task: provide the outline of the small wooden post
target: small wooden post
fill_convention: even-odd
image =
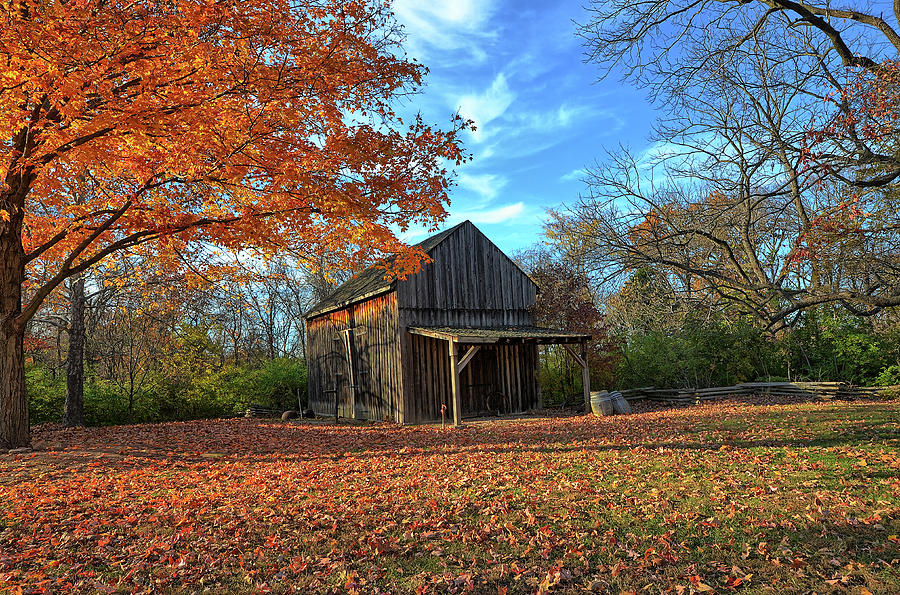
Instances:
[[[450,365],[451,389],[453,402],[452,403],[454,426],[458,428],[461,424],[461,405],[460,386],[459,371],[457,365],[458,354],[457,351],[457,343],[451,339],[447,341],[449,345]]]
[[[589,414],[591,410],[590,395],[590,377],[588,364],[586,342],[581,342],[581,359],[582,369],[583,391],[585,402],[585,411]]]
[[[580,354],[567,344],[562,343],[563,348],[571,355],[582,368],[582,373],[583,391],[585,402],[586,412],[590,413],[591,409],[590,402],[590,379],[587,355],[586,341],[582,341],[581,344]]]

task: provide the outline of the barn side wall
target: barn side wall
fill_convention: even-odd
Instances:
[[[380,420],[389,419],[402,422],[402,381],[400,355],[398,315],[396,294],[392,292],[307,321],[308,335],[307,347],[309,371],[309,405],[318,415],[334,415],[336,398],[340,417],[363,419]],[[345,343],[341,340],[334,340],[335,334],[352,327],[365,327],[365,333],[355,332],[352,342],[354,371],[356,377],[355,408],[350,387],[350,376]]]
[[[400,328],[404,331],[411,326],[498,327],[534,324],[529,309],[536,301],[536,286],[519,267],[471,223],[466,223],[429,252],[433,260],[418,273],[396,284]],[[511,404],[504,412],[524,411],[538,405],[537,366],[537,347],[533,345],[507,345],[483,349],[462,373],[461,392],[464,413],[469,414],[487,412],[488,400],[497,400],[497,392]],[[451,414],[448,342],[402,332],[400,340],[402,350],[405,422],[414,423],[439,420],[441,403],[446,403]]]

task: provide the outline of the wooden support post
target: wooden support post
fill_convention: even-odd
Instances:
[[[352,328],[348,328],[342,332],[344,336],[346,350],[347,354],[348,384],[350,399],[350,419],[356,419],[356,380],[355,368],[353,360],[353,345],[351,336]]]
[[[448,340],[450,360],[450,370],[452,405],[452,410],[454,423],[454,427],[460,427],[461,423],[461,409],[460,386],[460,381],[458,363],[457,343],[452,339]]]
[[[581,347],[580,354],[575,352],[575,350],[567,344],[562,344],[564,348],[577,362],[582,368],[583,394],[584,395],[586,411],[590,412],[590,382],[589,369],[587,359],[587,353],[586,342],[582,342]]]
[[[461,424],[461,373],[479,350],[481,346],[475,345],[470,346],[464,355],[460,358],[457,350],[458,346],[457,342],[452,339],[448,341],[449,345],[451,380],[451,390],[453,402],[453,410],[454,426],[458,428]]]
[[[591,390],[590,381],[590,374],[587,357],[587,351],[586,342],[582,342],[581,347],[582,372],[583,384],[583,390],[585,402],[585,412],[590,414],[591,410],[590,395]]]

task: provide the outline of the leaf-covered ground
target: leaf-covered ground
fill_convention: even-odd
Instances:
[[[585,416],[470,423],[463,429],[226,420],[74,430],[38,427],[34,442],[41,450],[27,455],[0,455],[0,590],[107,592],[474,592],[494,593],[573,592],[739,592],[900,593],[900,402],[836,402],[766,406],[724,403],[601,419]]]

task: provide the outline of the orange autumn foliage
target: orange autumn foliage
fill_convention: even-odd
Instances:
[[[336,255],[343,265],[396,253],[391,272],[402,275],[416,269],[422,254],[400,243],[394,232],[415,224],[433,227],[444,218],[451,167],[465,159],[457,134],[470,124],[455,116],[448,130],[440,130],[415,117],[407,122],[395,109],[396,101],[420,87],[427,69],[403,55],[400,33],[388,3],[377,0],[118,1],[80,0],[69,2],[26,0],[4,3],[0,33],[0,310],[0,384],[14,387],[0,390],[0,444],[22,443],[21,431],[10,433],[11,424],[21,426],[18,341],[29,318],[57,285],[115,252],[148,243],[165,252],[191,245],[268,254],[291,247],[318,263],[322,255]],[[40,261],[47,275],[25,288],[26,268]]]
[[[2,76],[2,137],[9,140],[0,163],[5,217],[25,216],[23,242],[26,255],[64,259],[91,237],[91,244],[77,254],[76,265],[118,242],[126,244],[178,233],[184,240],[203,239],[235,249],[307,242],[322,250],[352,243],[365,252],[401,249],[386,225],[406,225],[411,218],[430,225],[442,218],[448,177],[442,163],[462,159],[454,132],[439,132],[417,121],[406,128],[390,106],[395,95],[421,83],[424,67],[396,57],[396,39],[387,35],[392,25],[390,14],[379,2],[263,2],[219,3],[186,1],[174,3],[24,3],[7,13],[2,43],[7,68]],[[92,181],[89,191],[77,188],[81,176]],[[28,192],[26,204],[15,204],[22,191]]]

